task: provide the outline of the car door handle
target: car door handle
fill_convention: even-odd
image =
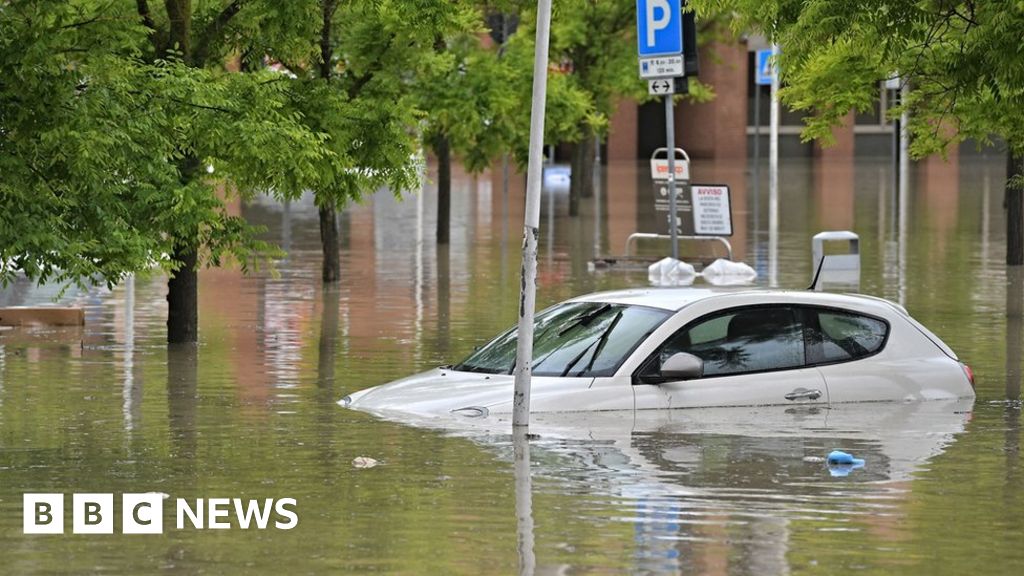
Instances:
[[[815,400],[821,397],[822,394],[820,390],[814,389],[798,388],[789,393],[785,394],[785,399],[792,401],[799,399],[804,399]]]

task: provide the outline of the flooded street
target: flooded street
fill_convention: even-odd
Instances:
[[[767,169],[755,194],[746,164],[693,163],[696,180],[732,186],[735,257],[759,271],[758,284],[804,289],[812,278],[811,237],[822,230],[853,230],[861,237],[861,291],[900,302],[975,369],[976,402],[848,405],[828,409],[758,408],[536,417],[528,443],[514,441],[509,427],[451,432],[384,421],[337,405],[348,393],[458,360],[517,320],[524,178],[514,175],[506,195],[500,169],[474,177],[455,171],[451,245],[439,248],[434,241],[436,195],[432,184],[400,201],[384,190],[341,212],[342,280],[336,288],[321,290],[318,215],[310,197],[286,206],[264,199],[233,207],[288,251],[273,274],[210,269],[200,273],[200,342],[198,347],[166,345],[166,282],[162,276],[139,277],[112,290],[70,291],[60,301],[86,308],[86,327],[0,330],[0,573],[228,574],[258,567],[263,572],[313,573],[536,574],[625,573],[778,574],[796,573],[1009,574],[1024,572],[1024,471],[1020,458],[1024,271],[1005,268],[1004,157],[961,154],[958,166],[931,160],[915,167],[906,229],[902,229],[889,158],[830,163],[795,159],[782,162],[778,260],[769,251]],[[646,164],[606,166],[597,197],[582,199],[580,217],[569,218],[567,190],[549,189],[542,201],[537,308],[594,290],[648,285],[646,269],[590,268],[595,258],[622,255],[632,232],[662,232]],[[165,493],[176,498],[295,498],[298,524],[293,530],[175,529],[173,508],[166,504],[163,536],[128,536],[94,535],[22,535],[22,494],[27,493]],[[15,285],[0,294],[0,306],[47,304],[56,290]],[[866,467],[835,476],[820,459],[836,448],[866,459]],[[640,253],[664,256],[666,244],[646,243]],[[712,245],[684,244],[682,254],[715,251]],[[377,465],[352,464],[357,457],[373,458]]]

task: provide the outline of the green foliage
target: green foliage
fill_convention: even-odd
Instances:
[[[646,90],[646,83],[638,76],[636,42],[636,3],[632,0],[555,0],[552,7],[552,23],[549,56],[548,96],[545,132],[545,143],[577,142],[595,135],[605,135],[618,98],[631,98],[642,102],[651,99]],[[520,27],[510,41],[503,64],[512,70],[506,74],[510,88],[517,96],[517,105],[511,114],[517,119],[511,145],[520,163],[525,163],[527,150],[536,16],[532,3],[520,3]],[[721,11],[709,9],[699,16],[703,21],[697,42],[704,43],[716,36]],[[689,95],[681,97],[694,102],[704,102],[714,98],[714,88],[691,77]]]
[[[692,0],[698,12],[714,10],[734,11],[736,30],[760,30],[782,46],[781,73],[786,86],[781,97],[793,108],[810,111],[804,138],[825,138],[850,110],[868,110],[878,96],[879,82],[898,73],[912,88],[911,99],[890,113],[895,114],[910,110],[913,153],[919,157],[942,149],[951,142],[972,138],[984,143],[996,134],[1018,151],[1024,150],[1024,60],[1021,56],[1021,32],[1024,28],[1024,5],[1015,0],[995,0],[990,2],[897,0]]]
[[[631,0],[596,1],[588,0],[556,0],[553,4],[549,57],[554,73],[549,74],[548,94],[548,123],[545,140],[574,142],[606,132],[609,118],[614,108],[616,98],[622,96],[645,97],[644,84],[638,79],[635,32],[635,2]],[[513,62],[524,76],[532,77],[532,57],[535,33],[535,12],[526,9],[522,16],[522,25],[516,35],[521,58]]]
[[[319,203],[340,205],[384,184],[399,192],[417,184],[417,125],[423,117],[410,93],[415,81],[451,64],[432,51],[436,38],[470,28],[467,11],[449,2],[430,0],[348,3],[326,0],[281,3],[268,0],[170,0],[151,6],[144,0],[14,0],[0,8],[0,218],[0,285],[20,271],[37,280],[118,282],[124,275],[158,266],[170,271],[181,265],[171,257],[182,242],[200,247],[200,264],[219,265],[228,254],[245,268],[277,252],[255,238],[254,229],[226,209],[225,200],[266,191],[284,200],[314,189]],[[325,12],[329,17],[330,75],[319,74]],[[224,63],[239,55],[246,73],[226,72]],[[266,61],[285,63],[295,74],[280,73],[264,67]]]
[[[0,167],[6,176],[0,186],[0,282],[8,282],[17,270],[40,280],[116,282],[126,274],[158,266],[171,271],[180,264],[170,259],[176,239],[188,238],[202,246],[201,261],[216,265],[228,253],[245,266],[273,252],[269,246],[256,241],[250,226],[225,211],[224,197],[269,189],[283,197],[298,195],[318,173],[319,164],[330,160],[322,134],[311,131],[289,107],[291,92],[281,76],[272,73],[230,74],[216,68],[195,68],[178,59],[183,54],[168,52],[168,59],[147,60],[147,34],[129,3],[29,1],[8,4],[0,14],[2,41],[0,100]],[[208,164],[215,170],[211,175],[201,170]]]
[[[500,63],[499,69],[505,82],[504,88],[512,98],[503,112],[509,127],[509,146],[517,163],[521,166],[527,165],[528,157],[530,119],[532,104],[533,70],[535,43],[534,16],[528,13],[521,16],[519,29],[509,40]],[[571,74],[549,66],[547,80],[547,91],[545,107],[545,127],[544,142],[553,144],[562,141],[577,141],[582,137],[581,126],[596,119],[591,98],[588,94],[579,88]]]
[[[333,164],[323,165],[319,180],[310,186],[317,194],[318,203],[340,205],[351,199],[359,198],[362,192],[386,186],[397,194],[418,186],[419,161],[413,161],[418,151],[420,124],[427,119],[445,119],[444,115],[424,111],[424,97],[419,88],[441,86],[454,67],[452,56],[434,50],[438,40],[476,27],[476,15],[460,3],[424,0],[413,3],[393,0],[386,2],[360,3],[324,3],[331,13],[328,33],[330,50],[328,67],[317,71],[289,62],[288,66],[298,75],[296,104],[311,129],[327,134],[326,145],[338,159]],[[317,67],[323,66],[323,51],[314,60]],[[454,98],[450,88],[442,97]],[[322,21],[316,39],[324,32]]]
[[[135,85],[149,81],[144,69],[131,59],[114,56],[110,53],[141,38],[116,10],[53,1],[7,3],[0,12],[0,171],[4,175],[0,182],[0,282],[6,283],[19,268],[33,278],[71,279],[94,276],[116,279],[132,270],[146,267],[150,254],[159,250],[159,240],[133,225],[138,214],[131,208],[152,198],[153,190],[175,177],[162,163],[151,161],[153,151],[166,150],[166,139],[154,117],[137,113],[142,102]]]

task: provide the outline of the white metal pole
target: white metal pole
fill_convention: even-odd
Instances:
[[[901,114],[900,123],[898,192],[899,211],[898,216],[899,235],[898,254],[899,267],[898,292],[897,302],[901,305],[906,305],[906,291],[907,287],[906,274],[907,263],[906,259],[908,232],[909,210],[909,114],[905,108]],[[907,80],[903,78],[901,84],[901,94],[900,103],[905,106],[909,97],[909,86]]]
[[[517,521],[517,546],[519,554],[519,574],[523,576],[531,576],[535,573],[536,565],[534,526],[534,521],[532,515],[532,486],[530,446],[526,428],[522,427],[513,428],[514,468],[515,494],[515,506]]]
[[[899,158],[899,184],[900,204],[901,214],[903,214],[904,203],[908,200],[909,192],[909,113],[905,108],[901,114],[900,123]],[[905,105],[908,100],[910,91],[908,83],[904,80],[901,87],[901,104]]]
[[[124,327],[124,359],[123,398],[123,412],[125,429],[130,431],[134,429],[134,414],[136,407],[136,400],[134,393],[134,317],[135,295],[135,274],[129,274],[125,280]]]
[[[778,204],[779,200],[778,179],[778,162],[780,107],[778,94],[779,86],[779,51],[777,45],[773,45],[772,59],[773,57],[771,92],[770,123],[769,180],[769,279],[771,287],[776,287],[778,283]]]
[[[544,125],[551,4],[551,0],[539,0],[538,4],[530,135],[521,276],[521,290],[517,339],[517,356],[515,370],[513,409],[513,427],[527,427],[529,422],[532,354],[536,288],[537,248],[538,244]]]
[[[755,246],[759,241],[759,220],[760,216],[759,195],[759,175],[760,153],[761,116],[760,112],[761,92],[760,84],[755,81],[755,95],[754,132],[753,154],[754,158],[753,169],[753,186]],[[755,79],[759,72],[755,71]]]
[[[675,151],[674,108],[673,95],[664,95],[666,126],[666,139],[668,166],[669,216],[669,225],[672,249],[672,258],[678,261],[677,211],[675,168]]]

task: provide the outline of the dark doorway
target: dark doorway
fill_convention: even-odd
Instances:
[[[666,146],[665,118],[664,102],[658,100],[643,104],[638,107],[637,124],[637,153],[639,159],[646,159],[650,158],[655,149]]]

